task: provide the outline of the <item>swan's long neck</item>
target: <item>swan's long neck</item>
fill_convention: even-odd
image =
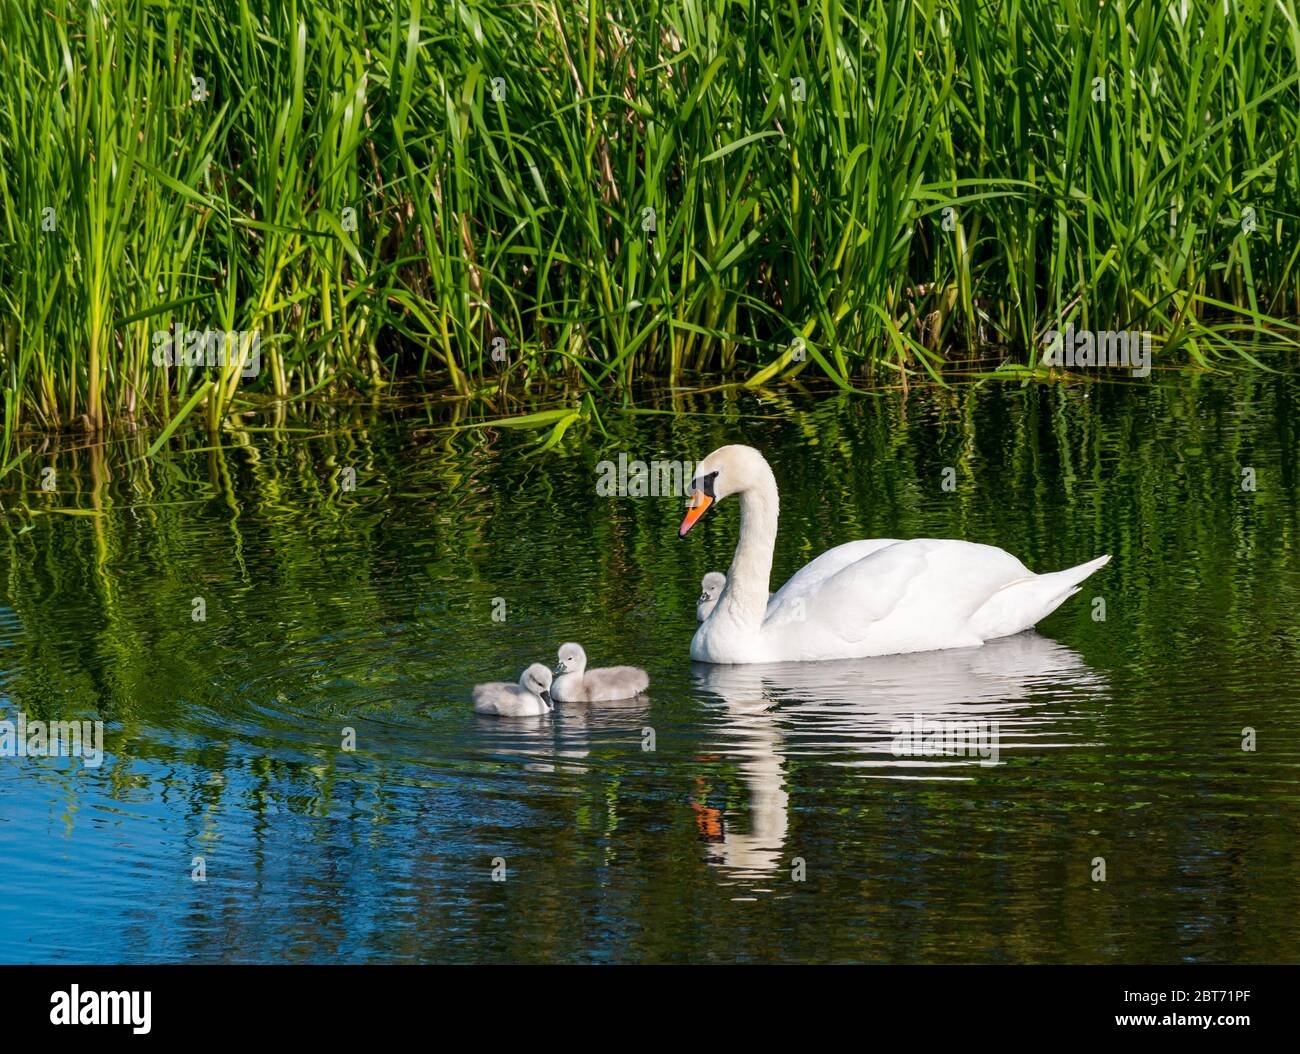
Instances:
[[[712,617],[720,615],[747,628],[756,628],[762,624],[769,597],[769,585],[779,513],[779,499],[776,484],[769,471],[757,484],[740,493],[740,537],[728,575],[727,584]]]

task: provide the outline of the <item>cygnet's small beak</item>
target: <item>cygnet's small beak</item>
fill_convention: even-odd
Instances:
[[[541,698],[545,704],[549,707],[553,706],[551,696],[549,690],[544,689],[541,693]]]
[[[684,537],[687,533],[702,516],[713,503],[714,499],[701,490],[693,490],[687,512],[679,529],[679,537]]]
[[[553,674],[562,674],[566,672],[566,666],[563,662],[559,662],[553,671]]]

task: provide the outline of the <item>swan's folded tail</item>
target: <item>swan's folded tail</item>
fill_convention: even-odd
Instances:
[[[971,619],[972,627],[985,640],[1011,635],[1029,629],[1080,590],[1079,584],[1111,560],[1108,554],[1082,564],[1056,572],[1030,576],[1007,583],[977,610]]]

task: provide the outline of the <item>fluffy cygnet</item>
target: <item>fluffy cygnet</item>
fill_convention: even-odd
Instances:
[[[554,671],[557,675],[552,688],[552,696],[558,702],[588,702],[632,698],[648,688],[648,675],[643,669],[627,666],[620,666],[586,670],[587,655],[580,645],[570,642],[562,645],[558,652],[559,663]]]
[[[523,672],[518,683],[494,682],[476,685],[473,690],[474,709],[477,713],[504,716],[536,716],[548,713],[552,710],[550,690],[552,683],[552,672],[540,663],[534,663]]]
[[[701,584],[701,595],[697,604],[697,621],[704,622],[712,612],[727,581],[726,576],[720,572],[709,572],[703,578]]]

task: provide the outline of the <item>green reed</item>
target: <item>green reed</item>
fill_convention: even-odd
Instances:
[[[761,3],[727,0],[496,4],[210,0],[174,7],[131,0],[0,2],[0,358],[5,394],[2,469],[15,457],[17,430],[205,419],[211,429],[258,397],[290,399],[420,377],[464,395],[559,384],[606,396],[647,377],[673,380],[699,370],[756,386],[809,369],[846,388],[865,378],[925,379],[994,345],[1009,366],[1037,372],[1043,332],[1064,326],[1152,331],[1158,366],[1212,367],[1223,362],[1289,362],[1300,331],[1300,33],[1295,0],[1095,4],[1092,0]],[[247,358],[199,368],[155,363],[154,333],[175,327],[261,333],[260,373],[242,380]]]

